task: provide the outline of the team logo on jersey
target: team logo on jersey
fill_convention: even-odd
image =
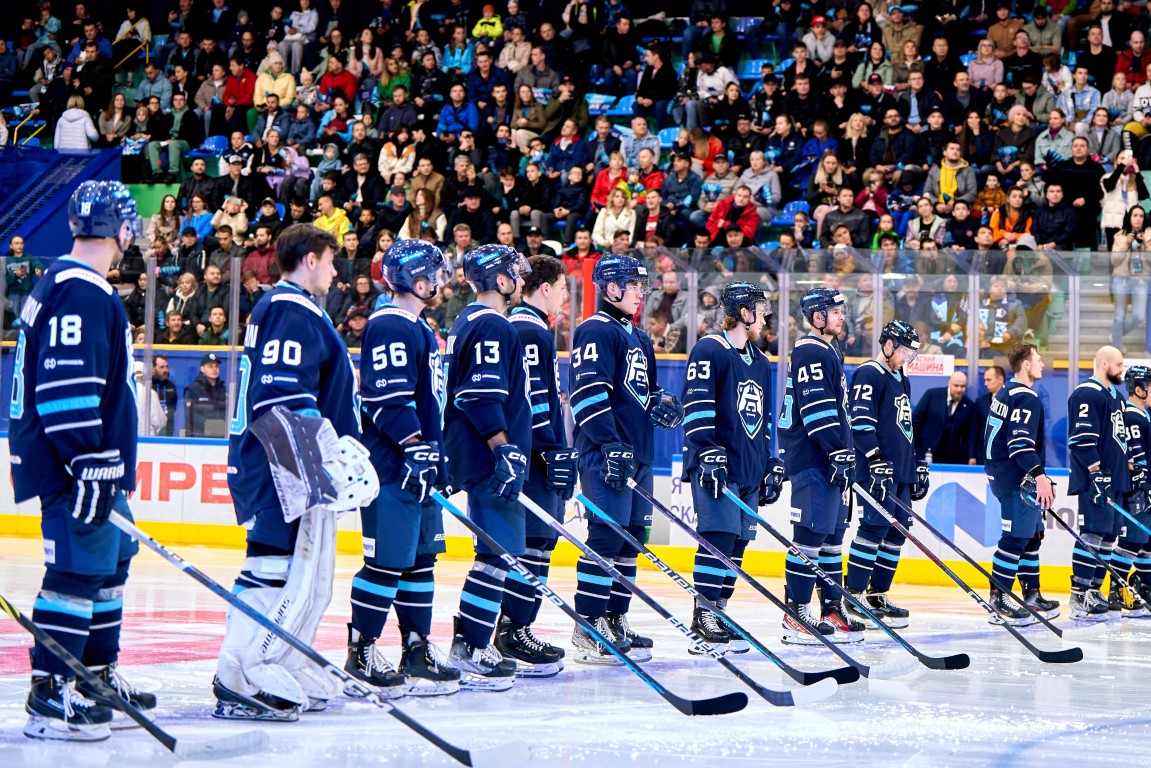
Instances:
[[[1112,438],[1121,446],[1121,450],[1126,454],[1128,446],[1127,441],[1127,432],[1121,409],[1111,413],[1112,431]]]
[[[753,380],[748,380],[739,384],[737,391],[737,410],[739,414],[744,428],[749,438],[755,438],[762,428],[764,412],[763,403],[763,388]]]
[[[446,402],[445,373],[440,354],[437,349],[429,354],[428,359],[428,363],[431,380],[433,394],[439,407],[442,429],[442,420]]]
[[[913,412],[911,402],[909,396],[905,394],[901,394],[895,399],[896,417],[897,424],[909,443],[913,443],[913,435],[912,418]]]
[[[626,363],[625,386],[641,405],[646,409],[650,393],[650,385],[648,377],[648,362],[643,351],[639,349],[633,349],[627,354]]]

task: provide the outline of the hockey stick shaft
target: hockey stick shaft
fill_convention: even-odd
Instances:
[[[910,515],[912,519],[921,525],[929,532],[953,551],[988,580],[989,584],[999,589],[1010,597],[1033,617],[1062,639],[1065,635],[1064,630],[1056,626],[1046,617],[1027,604],[1026,600],[1011,590],[1009,585],[1004,584],[972,557],[964,551],[953,541],[945,536],[922,516],[915,512],[913,508],[897,497],[893,497],[895,503]]]
[[[1114,583],[1127,590],[1138,597],[1138,593],[1132,589],[1124,577],[1119,574],[1117,570],[1077,533],[1062,517],[1052,510],[1045,510],[1055,519],[1058,524],[1072,536],[1076,543],[1102,565],[1111,576]],[[1111,502],[1112,506],[1118,506]]]
[[[651,563],[702,605],[722,619],[745,639],[772,660],[776,660],[774,656],[715,604],[703,596],[685,579],[592,502],[580,493],[576,499],[599,520],[608,526],[638,552],[642,553]],[[796,704],[795,693],[768,690],[754,681],[726,658],[713,646],[702,642],[695,632],[688,628],[685,635],[699,645],[705,652],[771,704],[778,706],[790,706]],[[684,626],[657,604],[653,604],[640,593],[632,589],[634,593],[647,603],[683,633]],[[833,692],[838,685],[833,679],[817,697],[822,699]],[[633,585],[625,584],[630,590]]]
[[[809,633],[823,642],[825,646],[857,672],[854,679],[842,672],[848,668],[827,671],[834,674],[820,673],[806,673],[796,669],[759,644],[754,643],[749,636],[745,636],[761,653],[781,667],[790,677],[804,684],[830,675],[841,684],[852,682],[860,676],[867,676],[871,670],[869,666],[852,658],[821,634],[800,616],[789,609],[787,605],[726,555],[633,480],[629,478],[628,485],[633,491],[666,517],[730,570],[743,579],[775,606],[806,627]]]
[[[926,666],[937,669],[964,669],[971,663],[966,654],[958,654],[941,659],[929,656],[921,652],[876,616],[869,606],[858,600],[841,584],[834,579],[815,563],[792,542],[767,522],[757,511],[752,509],[726,487],[722,492],[742,510],[807,566],[815,575],[853,605],[896,643]]]
[[[1136,516],[1109,498],[1107,501],[1111,507],[1144,532],[1151,536],[1151,529],[1139,521]]]
[[[183,756],[194,756],[208,759],[240,756],[264,749],[268,746],[268,736],[261,731],[248,732],[212,741],[188,742],[177,738],[158,726],[137,708],[122,697],[116,690],[88,668],[49,634],[35,624],[4,597],[0,594],[0,609],[32,635],[35,640],[65,665],[83,682],[96,689],[122,712],[145,730],[171,752]]]
[[[395,718],[462,764],[472,766],[479,754],[453,745],[434,733],[390,702],[381,698],[373,691],[344,670],[333,664],[310,646],[253,607],[241,600],[209,576],[177,555],[117,512],[113,511],[109,519],[114,525],[193,578],[256,623],[274,634],[310,661],[340,681],[345,687],[353,690],[363,699],[384,709]],[[526,745],[520,747],[518,741],[503,748],[518,753],[527,753]]]
[[[609,638],[605,636],[549,587],[464,513],[438,491],[433,491],[429,496],[457,519],[511,568],[528,581],[541,595],[571,618],[662,697],[684,714],[697,714],[693,711],[695,702],[685,700],[672,693],[645,671]],[[566,530],[540,509],[540,514],[557,527],[562,536],[567,534]],[[737,708],[742,709],[747,703],[747,696],[740,693],[728,695],[741,697],[744,705]],[[519,503],[530,502],[525,495],[521,494]],[[721,712],[699,712],[698,714],[721,714]],[[531,506],[524,505],[531,511]]]
[[[938,567],[991,616],[1001,618],[995,608],[965,582],[928,547],[916,537],[877,500],[857,483],[854,486],[855,491],[866,503],[874,508],[887,522],[925,554],[929,560]],[[1039,659],[1047,663],[1072,663],[1083,659],[1082,650],[1077,647],[1055,651],[1045,651],[1032,644],[1013,626],[1002,620],[997,622]]]

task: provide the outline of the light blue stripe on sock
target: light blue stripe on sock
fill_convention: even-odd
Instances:
[[[705,574],[726,578],[729,572],[725,569],[699,565],[695,565],[694,570],[695,572]]]
[[[461,595],[461,601],[493,613],[498,613],[502,606],[501,602],[482,598],[465,591]]]
[[[611,576],[598,576],[596,575],[577,572],[577,582],[583,582],[600,585],[610,585],[615,581]]]
[[[890,562],[898,563],[900,557],[898,553],[890,553],[880,549],[877,553],[878,556]]]
[[[352,589],[359,589],[389,599],[393,599],[398,591],[395,587],[390,587],[374,584],[363,579],[357,577],[352,580]]]
[[[82,607],[40,596],[36,600],[34,604],[34,610],[43,610],[61,613],[81,618],[91,619],[92,615],[92,610],[90,607],[86,610]]]
[[[410,582],[402,580],[398,582],[398,590],[410,592],[434,592],[435,586],[433,581],[419,582]]]
[[[93,602],[93,613],[106,612],[122,609],[123,605],[123,598],[119,598],[115,600],[102,602]]]

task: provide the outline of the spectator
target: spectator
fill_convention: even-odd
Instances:
[[[768,164],[765,153],[756,151],[749,154],[749,167],[742,172],[737,183],[748,187],[751,192],[762,227],[766,227],[774,217],[777,208],[783,200],[780,177],[777,171]]]
[[[608,203],[598,214],[593,232],[593,240],[599,247],[610,247],[616,232],[622,230],[630,232],[635,231],[636,217],[634,210],[630,207],[628,194],[623,188],[617,187],[609,193]]]
[[[75,94],[68,99],[67,108],[56,122],[53,143],[53,148],[60,150],[87,150],[101,137],[90,115],[85,109],[84,98]]]
[[[981,300],[979,311],[979,346],[982,356],[987,352],[1006,354],[1016,342],[1022,341],[1026,330],[1026,316],[1020,303],[1009,297],[1007,279],[998,275],[990,278],[987,296]]]
[[[870,217],[855,206],[855,196],[850,187],[843,187],[838,192],[836,200],[838,206],[830,210],[825,214],[820,232],[819,239],[823,241],[825,233],[833,233],[836,227],[842,225],[846,227],[850,235],[850,243],[854,248],[863,249],[867,248],[870,242],[871,228]]]
[[[901,113],[896,107],[886,109],[883,119],[883,127],[878,131],[870,149],[869,162],[875,170],[884,174],[885,179],[893,185],[897,184],[905,166],[913,165],[917,147],[915,137],[912,132],[905,130]]]
[[[371,310],[365,306],[355,306],[347,313],[346,328],[342,336],[346,346],[350,349],[356,349],[361,348],[363,335]]]
[[[146,147],[146,151],[153,178],[169,184],[184,177],[183,166],[183,156],[193,148],[200,146],[204,138],[203,121],[187,105],[187,99],[184,94],[174,93],[172,99],[173,111],[160,121]],[[168,162],[168,169],[165,174],[161,165],[160,154],[162,149],[166,151]]]
[[[135,97],[136,103],[146,102],[148,98],[154,96],[158,98],[162,109],[167,110],[171,107],[172,84],[161,72],[157,62],[150,61],[145,64],[144,70],[145,78],[139,82],[135,90]]]
[[[146,303],[148,288],[148,276],[146,272],[141,272],[136,277],[136,284],[131,293],[122,297],[129,324],[133,331],[143,328],[148,324],[148,318],[146,311]],[[12,296],[10,288],[8,295]]]
[[[178,394],[176,386],[170,379],[170,369],[168,357],[161,354],[155,354],[153,357],[151,383],[152,389],[165,415],[165,424],[157,434],[163,436],[174,436],[174,419],[178,404]]]
[[[190,272],[184,272],[178,279],[176,289],[166,305],[165,312],[170,315],[173,311],[180,314],[184,321],[191,326],[189,330],[194,333],[194,324],[198,318],[196,314],[196,305],[200,290],[196,276]]]
[[[538,227],[533,226],[529,227],[525,235],[525,247],[523,250],[524,255],[529,257],[539,255],[545,255],[559,258],[558,255],[554,249],[548,245],[544,243],[544,232]]]
[[[1070,129],[1080,136],[1085,134],[1093,112],[1101,103],[1102,98],[1099,90],[1088,84],[1089,73],[1085,65],[1078,62],[1074,70],[1072,86],[1060,93],[1056,101],[1056,105],[1066,117]],[[1110,82],[1109,75],[1105,82]],[[1069,152],[1063,156],[1069,156]]]
[[[663,49],[658,41],[651,41],[644,50],[644,67],[640,75],[635,92],[635,101],[634,114],[639,117],[649,118],[654,121],[657,130],[665,126],[670,106],[676,94],[677,86],[676,74],[671,66],[665,63]]]
[[[566,272],[573,275],[581,275],[586,264],[594,265],[602,255],[593,242],[591,231],[587,226],[581,225],[575,231],[572,245],[562,254]]]
[[[1076,66],[1086,66],[1091,81],[1097,83],[1106,83],[1110,81],[1111,75],[1117,71],[1118,59],[1114,49],[1104,44],[1103,29],[1099,26],[1094,24],[1088,29],[1087,38],[1087,49],[1079,51],[1076,55]]]
[[[146,390],[143,377],[144,365],[143,361],[133,361],[133,378],[135,383],[138,424],[137,428],[139,436],[149,437],[162,434],[167,422],[167,416],[158,398],[154,392]]]
[[[271,52],[263,62],[266,69],[258,73],[253,92],[253,104],[258,110],[271,109],[272,105],[268,103],[268,97],[274,94],[277,98],[276,106],[292,104],[296,97],[296,79],[291,73],[285,71],[285,63],[282,55],[278,52]]]
[[[225,280],[230,273],[230,262],[222,260],[207,265],[204,271],[203,282],[193,300],[191,310],[185,313],[185,317],[189,318],[197,335],[202,334],[209,324],[211,310],[215,308],[225,308],[230,302],[230,292]],[[217,258],[220,251],[213,252],[212,258]]]
[[[1141,205],[1141,201],[1148,199],[1149,194],[1137,161],[1129,150],[1124,150],[1117,155],[1115,167],[1112,171],[1102,177],[1101,184],[1103,192],[1100,223],[1105,237],[1105,243],[1109,249],[1113,244],[1115,235],[1121,228],[1129,210]]]
[[[975,464],[976,434],[981,426],[975,423],[976,410],[972,401],[966,394],[967,380],[965,373],[957,371],[950,376],[946,387],[931,388],[925,391],[914,407],[913,417],[916,457],[921,461],[931,454],[930,464]]]
[[[1041,250],[1071,250],[1076,227],[1076,214],[1064,201],[1064,191],[1061,184],[1056,182],[1045,186],[1045,204],[1033,211],[1032,217],[1031,234]]]
[[[183,222],[184,226],[182,233],[192,229],[196,237],[201,241],[213,235],[212,221],[213,213],[207,208],[207,200],[202,194],[196,193],[191,196],[189,209]]]
[[[199,344],[204,345],[226,346],[229,342],[229,330],[225,311],[223,307],[217,306],[209,310],[208,322],[199,335]]]
[[[246,269],[241,276],[242,281],[239,300],[239,309],[241,317],[247,318],[255,306],[268,290],[262,286],[256,273]]]
[[[214,213],[211,220],[211,226],[218,236],[223,229],[227,228],[229,234],[243,239],[248,229],[248,218],[246,212],[249,203],[239,197],[228,196],[224,200],[221,208]]]
[[[1148,278],[1147,256],[1151,230],[1146,227],[1146,214],[1141,206],[1134,206],[1127,212],[1121,230],[1115,234],[1111,254],[1111,293],[1114,304],[1114,312],[1112,330],[1112,345],[1121,349],[1125,346],[1123,342],[1126,334],[1132,330],[1145,327],[1147,314]]]
[[[1078,216],[1075,243],[1075,247],[1097,248],[1103,193],[1100,183],[1104,174],[1103,167],[1089,156],[1086,138],[1077,137],[1072,140],[1070,159],[1057,164],[1044,175],[1049,184],[1058,180],[1064,190],[1074,190],[1068,197]]]
[[[985,430],[981,427],[987,423],[987,418],[990,413],[992,401],[997,393],[1006,384],[1006,372],[1004,368],[998,365],[991,365],[984,370],[983,379],[987,392],[979,396],[975,403],[975,425],[976,447],[975,455],[976,463],[980,465],[984,464],[986,453]]]
[[[1008,277],[1007,290],[1013,295],[1025,314],[1026,332],[1039,335],[1041,341],[1046,345],[1046,331],[1044,324],[1047,309],[1051,300],[1051,291],[1053,287],[1053,268],[1050,259],[1045,253],[1031,249],[1029,240],[1008,251],[1004,272]],[[1060,188],[1055,184],[1056,191]]]
[[[24,238],[15,234],[10,240],[6,263],[6,284],[7,296],[12,305],[12,312],[17,318],[21,316],[24,304],[28,298],[37,280],[42,276],[44,267],[38,258],[26,254]]]
[[[1102,106],[1095,109],[1090,119],[1090,123],[1085,129],[1084,134],[1088,141],[1088,151],[1091,155],[1103,158],[1109,162],[1117,155],[1120,149],[1120,136],[1110,125],[1110,116],[1108,110]]]
[[[1019,242],[1021,237],[1031,232],[1032,218],[1029,210],[1026,206],[1026,191],[1016,185],[1008,191],[1006,203],[991,213],[989,223],[992,229],[994,238],[998,246],[1004,249]]]
[[[682,335],[683,329],[678,323],[672,322],[667,312],[659,309],[653,309],[647,318],[647,331],[657,355],[683,353],[685,340]]]
[[[1024,25],[1023,29],[1029,36],[1032,50],[1042,56],[1050,54],[1058,56],[1062,54],[1062,35],[1063,31],[1060,24],[1051,20],[1048,7],[1037,4],[1032,10],[1032,21]]]
[[[1026,109],[1019,105],[1013,105],[1007,113],[1008,126],[996,132],[993,148],[996,170],[1004,180],[1012,180],[1018,177],[1019,166],[1022,162],[1035,160],[1038,164],[1042,159],[1035,157],[1036,134],[1030,126]]]
[[[179,309],[165,312],[166,325],[165,332],[155,343],[159,345],[197,345],[197,339],[191,327],[185,321]]]
[[[467,224],[473,239],[482,243],[490,242],[495,237],[496,220],[490,212],[482,207],[481,194],[478,188],[474,186],[467,186],[462,189],[463,205],[449,213],[447,220],[447,226],[454,229],[458,224]]]
[[[274,231],[269,225],[260,223],[256,225],[254,246],[249,250],[243,261],[242,268],[244,273],[251,272],[256,276],[258,284],[272,286],[278,277],[278,270],[275,263],[275,254]],[[246,317],[246,312],[241,314]]]
[[[636,218],[634,231],[633,244],[638,247],[648,238],[652,236],[658,237],[665,243],[678,244],[683,241],[674,218],[670,211],[662,206],[662,195],[658,189],[652,189],[645,193],[643,203],[636,206],[635,211]],[[754,222],[758,226],[758,216]]]
[[[444,288],[443,297],[445,308],[445,330],[450,328],[454,320],[463,309],[475,300],[475,294],[470,283],[464,278],[464,271],[462,266],[455,266],[453,282]]]
[[[184,389],[185,421],[185,437],[225,437],[227,398],[227,389],[220,377],[220,358],[215,352],[204,355],[200,361],[200,374]]]
[[[576,229],[587,212],[589,201],[587,188],[583,181],[583,167],[574,164],[557,189],[552,201],[553,207],[547,223],[553,231],[558,230],[562,221],[563,229],[561,237],[564,244],[569,246],[574,240]]]
[[[899,66],[904,64],[904,42],[914,42],[918,47],[923,29],[920,25],[915,24],[908,19],[905,9],[899,6],[891,6],[888,11],[890,23],[883,31],[883,43],[887,51],[891,51],[891,62],[893,66]]]
[[[344,234],[352,228],[351,223],[344,209],[336,207],[335,203],[331,194],[321,194],[317,201],[319,214],[314,221],[315,225],[335,237],[342,240]]]
[[[925,195],[932,199],[938,213],[945,216],[950,215],[956,201],[961,200],[970,204],[974,202],[977,192],[976,176],[967,161],[962,158],[960,142],[950,139],[945,144],[941,163],[933,166],[928,174],[925,189]]]

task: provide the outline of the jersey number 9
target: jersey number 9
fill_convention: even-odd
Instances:
[[[372,353],[373,369],[377,371],[388,368],[390,358],[390,365],[394,368],[402,367],[407,365],[406,345],[402,342],[395,342],[389,345],[382,345],[373,349]]]

